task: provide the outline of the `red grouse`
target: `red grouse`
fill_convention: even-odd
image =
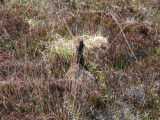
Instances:
[[[77,39],[75,39],[74,44],[75,49],[73,61],[72,60],[71,66],[65,76],[65,79],[72,80],[85,83],[92,83],[96,82],[96,80],[94,76],[89,72],[84,62],[83,53],[84,46],[83,39],[79,38]]]

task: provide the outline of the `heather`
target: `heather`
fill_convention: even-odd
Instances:
[[[160,30],[160,4],[159,0],[119,0],[115,1],[111,0],[92,0],[83,1],[81,0],[34,0],[30,1],[24,0],[8,0],[0,3],[0,119],[34,119],[67,120],[74,119],[99,120],[103,119],[108,120],[148,120],[152,119],[156,120],[160,119]],[[71,82],[64,77],[68,70],[72,61],[74,51],[73,40],[79,37],[84,39],[85,48],[84,49],[84,57],[85,63],[90,72],[97,78],[97,84],[87,84],[77,83],[75,87],[71,87]]]

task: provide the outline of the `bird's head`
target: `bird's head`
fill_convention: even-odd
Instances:
[[[84,47],[83,39],[79,38],[75,38],[74,40],[74,44],[75,48],[79,50],[80,51],[82,51]]]

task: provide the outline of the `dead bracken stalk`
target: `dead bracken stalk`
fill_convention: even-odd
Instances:
[[[71,36],[74,37],[74,36],[66,23],[66,21],[63,17],[63,20]]]
[[[31,1],[28,6],[26,10],[24,11],[23,16],[24,16],[27,11],[28,11],[31,6],[32,2],[31,4],[32,0]]]
[[[138,60],[135,55],[126,37],[124,33],[122,28],[118,22],[116,18],[113,14],[109,13],[107,14],[111,15],[118,25],[123,35],[123,37],[124,37],[127,44],[130,50],[136,61],[138,61]]]

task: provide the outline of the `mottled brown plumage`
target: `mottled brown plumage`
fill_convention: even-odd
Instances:
[[[78,38],[79,39],[75,39],[74,44],[75,49],[73,61],[72,60],[71,66],[65,76],[65,79],[78,81],[81,82],[88,83],[92,83],[96,81],[95,77],[89,72],[84,62],[83,54],[84,44],[82,39]]]

